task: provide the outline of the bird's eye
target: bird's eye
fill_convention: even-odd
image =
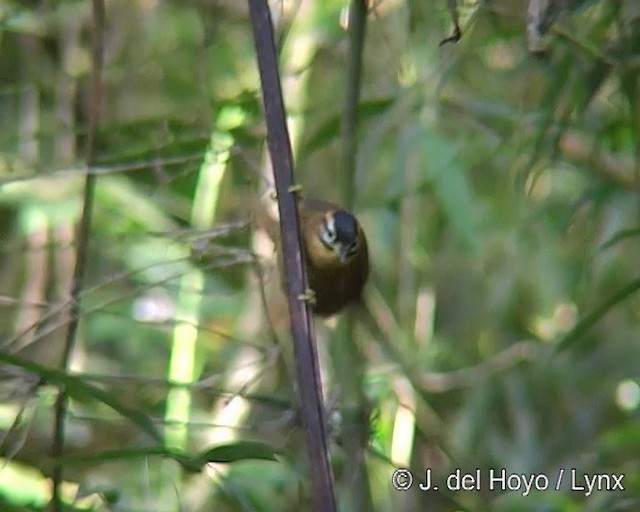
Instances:
[[[323,228],[322,232],[322,236],[325,241],[329,244],[331,244],[335,243],[337,236],[335,230],[331,229],[330,227],[325,225]]]

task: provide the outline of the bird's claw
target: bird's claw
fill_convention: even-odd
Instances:
[[[307,288],[304,292],[298,295],[298,300],[306,302],[312,305],[316,305],[316,295],[313,289]]]
[[[302,185],[298,184],[294,184],[288,187],[288,192],[300,195],[303,189]]]
[[[298,184],[294,184],[290,186],[289,186],[287,190],[290,193],[296,194],[301,197],[303,189],[302,185]],[[270,197],[273,201],[277,201],[278,196],[276,191],[272,190],[269,195]]]

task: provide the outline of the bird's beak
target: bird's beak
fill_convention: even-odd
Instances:
[[[348,246],[341,244],[339,244],[336,248],[336,252],[340,263],[345,263],[348,257],[349,253]]]

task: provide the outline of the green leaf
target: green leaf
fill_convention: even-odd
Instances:
[[[617,232],[608,240],[601,246],[600,250],[604,251],[629,238],[640,236],[640,228],[634,228],[630,229],[622,230]]]
[[[176,458],[176,454],[165,447],[161,446],[152,446],[148,447],[105,451],[97,453],[85,454],[76,454],[53,459],[53,464],[58,465],[88,464],[105,463],[115,461],[121,461],[127,459],[134,459],[143,457],[156,456]]]
[[[51,461],[55,465],[97,464],[99,464],[130,459],[135,459],[156,456],[171,459],[179,463],[186,471],[193,472],[200,472],[204,463],[198,458],[194,458],[166,447],[164,446],[148,446],[150,447],[130,448],[119,450],[113,450],[89,454],[79,454],[61,457]]]
[[[239,461],[252,459],[276,461],[276,456],[277,452],[269,445],[260,442],[250,441],[239,441],[234,443],[216,446],[201,453],[198,458],[205,463],[209,462],[218,463],[230,463]]]

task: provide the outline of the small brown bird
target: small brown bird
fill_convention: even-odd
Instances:
[[[306,199],[299,203],[299,209],[307,273],[310,287],[314,294],[311,307],[316,315],[329,316],[339,312],[347,305],[358,301],[369,274],[369,258],[366,237],[356,218],[350,213],[335,204],[313,199]],[[258,219],[258,223],[275,242],[279,252],[279,228],[275,220],[267,215],[262,209],[264,214],[258,217],[269,217]],[[281,259],[279,256],[279,265],[282,273]]]
[[[300,212],[309,285],[315,294],[314,312],[319,315],[326,316],[335,314],[349,304],[359,300],[369,272],[369,261],[367,241],[364,233],[356,218],[350,213],[334,205],[317,201],[305,201],[300,208]]]

